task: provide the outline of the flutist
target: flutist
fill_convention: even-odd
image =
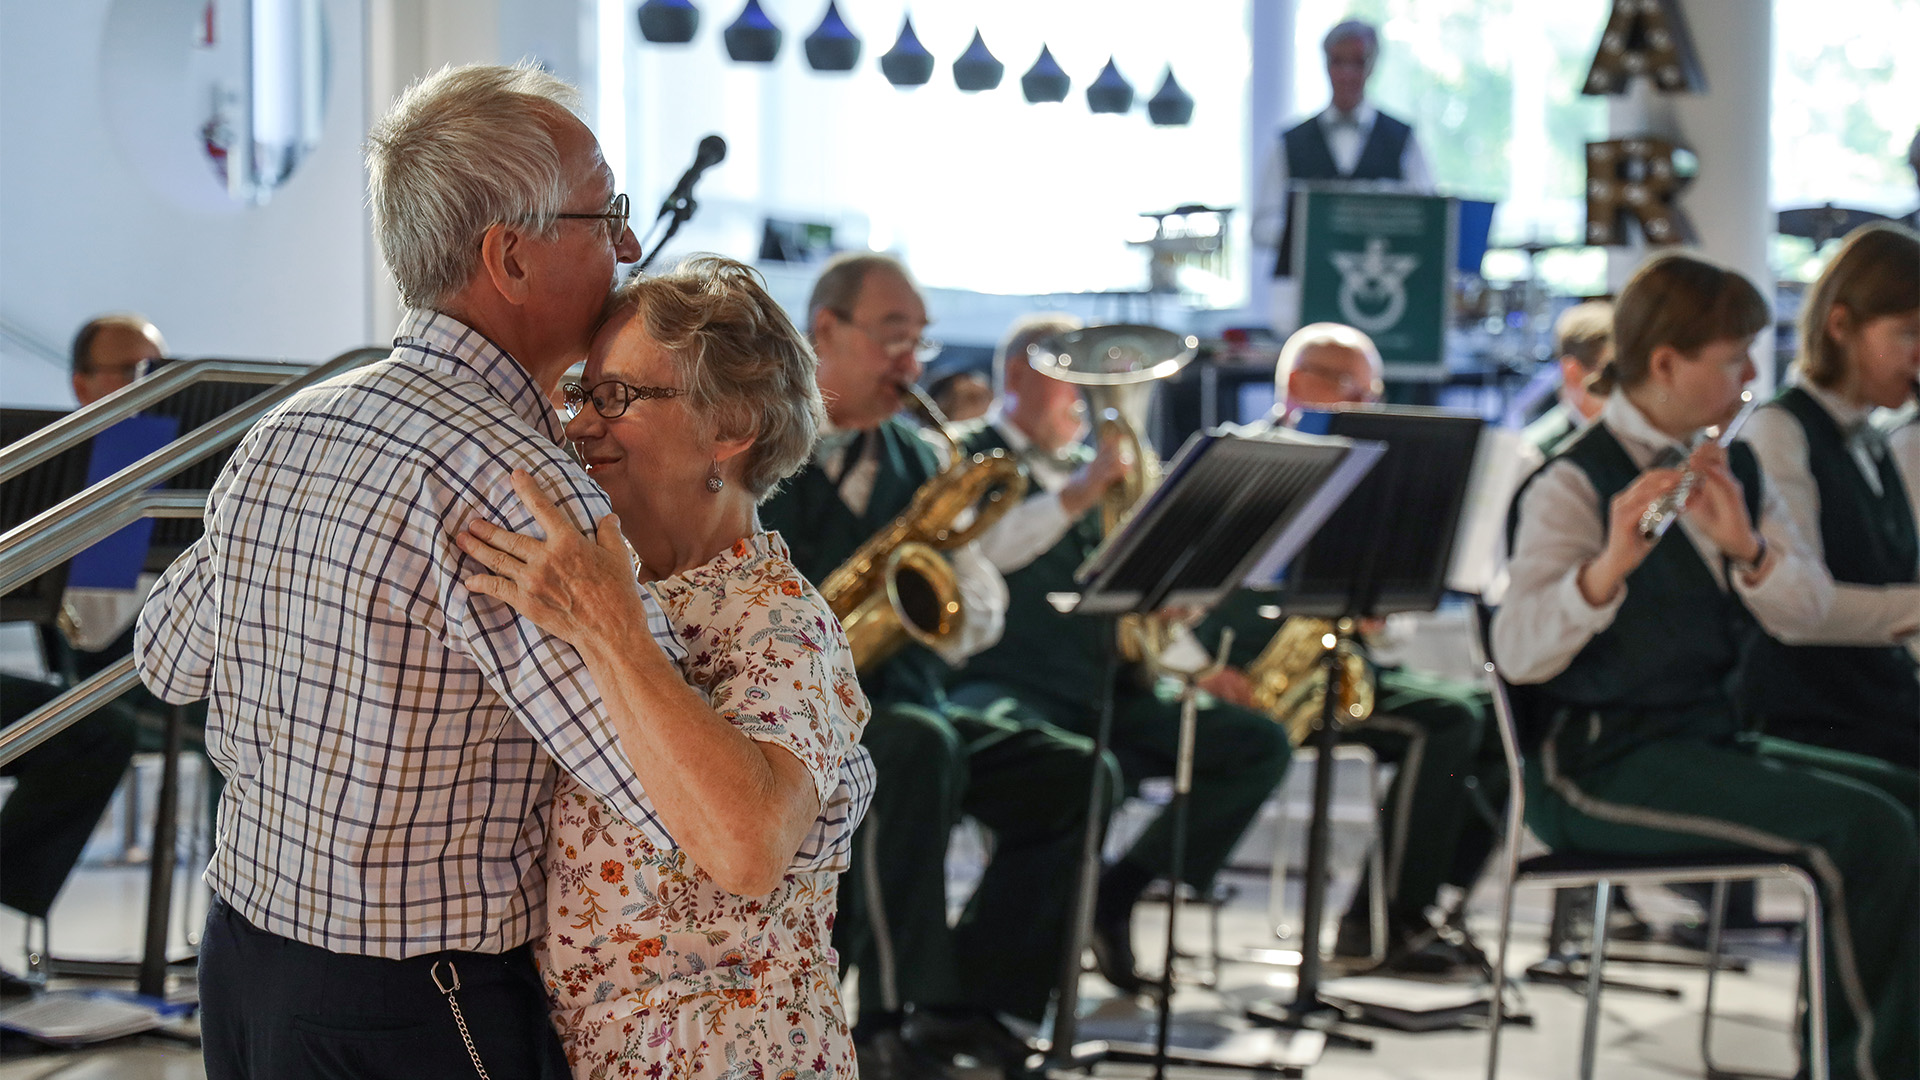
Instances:
[[[1898,408],[1908,402],[1920,370],[1920,240],[1902,227],[1867,227],[1850,236],[1816,282],[1801,315],[1801,344],[1791,386],[1755,415],[1745,435],[1822,570],[1833,580],[1834,601],[1825,620],[1798,644],[1767,637],[1759,640],[1740,687],[1744,715],[1771,736],[1880,758],[1903,769],[1901,789],[1910,807],[1920,792],[1912,771],[1920,767],[1920,675],[1905,645],[1920,632],[1920,547],[1909,495],[1884,436],[1870,419],[1875,407]]]
[[[1608,395],[1599,420],[1540,469],[1521,490],[1510,525],[1511,584],[1493,626],[1494,655],[1508,681],[1537,686],[1524,700],[1528,825],[1555,850],[1621,854],[1756,850],[1791,859],[1815,872],[1828,903],[1827,1017],[1834,1077],[1910,1077],[1916,1074],[1916,885],[1920,870],[1913,813],[1885,791],[1826,769],[1767,757],[1746,740],[1729,689],[1756,625],[1786,640],[1818,629],[1832,605],[1832,582],[1806,553],[1788,512],[1746,446],[1699,441],[1704,428],[1728,423],[1755,371],[1748,349],[1772,318],[1758,291],[1743,276],[1689,256],[1670,253],[1653,259],[1633,276],[1616,302],[1614,358],[1596,387]],[[1677,525],[1656,542],[1642,538],[1638,522],[1646,507],[1679,485],[1683,463],[1698,479]]]

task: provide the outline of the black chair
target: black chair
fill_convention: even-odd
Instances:
[[[1525,818],[1524,787],[1512,690],[1490,657],[1491,609],[1476,601],[1474,639],[1491,685],[1495,714],[1510,786],[1504,850],[1500,919],[1495,955],[1487,1077],[1497,1078],[1504,987],[1515,889],[1521,882],[1554,887],[1594,887],[1595,899],[1586,987],[1587,998],[1580,1062],[1581,1080],[1591,1080],[1594,1071],[1611,889],[1617,885],[1710,881],[1713,885],[1700,1052],[1709,1076],[1735,1075],[1715,1064],[1712,1052],[1713,1004],[1727,886],[1729,881],[1773,878],[1797,884],[1806,901],[1804,979],[1811,1060],[1802,1063],[1810,1080],[1828,1080],[1829,1058],[1826,1026],[1824,908],[1817,881],[1803,867],[1757,852],[1705,852],[1647,856],[1586,852],[1555,852],[1520,861],[1519,846]]]

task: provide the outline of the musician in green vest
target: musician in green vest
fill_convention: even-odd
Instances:
[[[994,1012],[1041,1020],[1059,966],[1089,788],[1096,774],[1089,741],[1042,725],[1019,725],[952,707],[943,691],[948,671],[1001,636],[1006,608],[1006,585],[993,565],[971,543],[948,552],[963,604],[963,627],[952,647],[941,655],[913,643],[860,679],[875,711],[862,740],[873,756],[877,782],[873,803],[855,838],[853,865],[843,881],[834,943],[844,962],[860,972],[858,1028],[863,1073],[911,1074],[931,1068],[925,1058],[963,1052],[992,1060],[1025,1055],[993,1017]],[[916,491],[942,470],[948,450],[898,417],[903,385],[918,378],[928,319],[923,299],[904,266],[887,256],[862,252],[830,261],[813,289],[807,313],[828,420],[812,461],[759,507],[763,525],[785,538],[795,565],[818,583],[908,506]],[[944,865],[950,832],[965,814],[993,831],[993,856],[957,927],[947,926]]]
[[[1815,283],[1801,317],[1801,345],[1790,386],[1754,416],[1742,433],[1795,521],[1799,534],[1833,581],[1834,603],[1818,627],[1798,641],[1761,636],[1743,673],[1739,696],[1744,718],[1771,737],[1878,758],[1904,771],[1904,799],[1911,807],[1920,795],[1920,673],[1905,645],[1920,631],[1920,548],[1909,496],[1883,436],[1869,420],[1875,407],[1899,408],[1914,395],[1914,380],[1920,376],[1920,239],[1903,227],[1867,226],[1849,237]]]
[[[1524,441],[1538,452],[1542,461],[1578,434],[1598,415],[1604,399],[1590,393],[1586,386],[1604,360],[1611,343],[1613,306],[1605,301],[1587,301],[1568,308],[1556,319],[1553,331],[1560,381],[1555,404],[1523,430]]]
[[[998,645],[972,658],[950,689],[954,700],[1032,725],[1054,725],[1084,734],[1094,732],[1104,695],[1114,623],[1060,614],[1046,600],[1048,593],[1076,590],[1072,573],[1100,540],[1099,517],[1091,512],[1103,491],[1129,467],[1118,441],[1110,438],[1096,452],[1081,444],[1088,428],[1077,388],[1034,371],[1025,361],[1029,344],[1079,325],[1063,316],[1040,316],[1017,325],[995,355],[996,404],[966,440],[970,451],[1001,449],[1019,457],[1030,476],[1029,498],[982,537],[982,549],[1007,576],[1010,604],[1006,634]],[[1205,889],[1283,775],[1291,752],[1283,731],[1264,716],[1215,697],[1206,698],[1198,719],[1184,880]],[[1149,883],[1170,873],[1171,818],[1163,812],[1099,879],[1092,942],[1102,975],[1125,991],[1141,989],[1130,942],[1132,908]],[[1138,670],[1129,667],[1116,685],[1111,747],[1128,784],[1173,773],[1178,732],[1177,701]]]
[[[1470,889],[1495,841],[1494,823],[1504,799],[1499,759],[1482,760],[1489,706],[1485,693],[1473,686],[1391,662],[1392,642],[1381,625],[1362,627],[1376,690],[1373,716],[1361,723],[1343,727],[1343,738],[1369,745],[1382,759],[1401,763],[1380,810],[1385,850],[1386,971],[1428,975],[1484,963],[1460,926],[1436,927],[1429,916],[1443,884]],[[1364,333],[1343,325],[1322,322],[1300,329],[1284,345],[1274,371],[1276,404],[1266,424],[1291,424],[1301,411],[1340,405],[1374,405],[1382,397],[1382,364],[1376,347]],[[1211,625],[1234,625],[1236,655],[1248,661],[1262,649],[1278,624],[1261,617],[1260,607],[1271,603],[1249,592],[1232,597],[1202,629],[1204,639]],[[1361,888],[1341,922],[1335,951],[1356,959],[1372,952],[1367,888]]]
[[[1893,1078],[1919,1075],[1920,851],[1913,813],[1885,790],[1832,769],[1767,755],[1745,740],[1732,691],[1755,624],[1784,640],[1816,632],[1833,604],[1834,583],[1805,549],[1788,511],[1744,443],[1725,450],[1701,432],[1731,419],[1755,370],[1747,352],[1771,316],[1754,285],[1730,270],[1678,253],[1658,256],[1635,273],[1616,302],[1614,358],[1596,385],[1607,398],[1599,419],[1524,484],[1510,517],[1510,584],[1491,628],[1494,659],[1519,692],[1528,825],[1553,850],[1617,854],[1755,851],[1792,860],[1812,872],[1822,887],[1827,945],[1827,1016],[1832,1076]],[[1644,539],[1639,523],[1651,507],[1671,499],[1681,514],[1663,538]],[[1681,497],[1682,464],[1693,479]]]

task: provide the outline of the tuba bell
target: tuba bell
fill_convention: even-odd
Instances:
[[[1118,433],[1123,453],[1134,464],[1123,480],[1104,491],[1101,503],[1102,535],[1113,535],[1160,480],[1161,464],[1143,433],[1146,429],[1156,383],[1179,372],[1195,356],[1199,339],[1150,325],[1118,324],[1083,328],[1046,338],[1028,348],[1028,365],[1044,375],[1082,387],[1095,420],[1095,442],[1104,441],[1110,433]],[[1166,626],[1151,617],[1124,614],[1119,621],[1119,651],[1126,661],[1139,662],[1157,655],[1165,640]]]
[[[1021,500],[1028,482],[1016,462],[997,449],[990,454],[966,454],[937,406],[917,385],[902,385],[909,406],[928,420],[953,448],[947,468],[923,484],[907,507],[821,582],[818,591],[842,623],[859,673],[869,673],[911,641],[938,651],[958,637],[965,619],[955,571],[942,553],[973,540]],[[956,524],[971,509],[974,519],[963,529]]]

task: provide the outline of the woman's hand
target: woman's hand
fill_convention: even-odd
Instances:
[[[1709,440],[1694,451],[1689,466],[1696,478],[1685,510],[1718,549],[1738,563],[1752,565],[1760,552],[1760,539],[1749,515],[1742,486],[1729,467],[1726,449]]]
[[[1658,468],[1645,471],[1610,500],[1607,541],[1602,552],[1580,569],[1577,581],[1587,604],[1598,607],[1612,601],[1628,576],[1643,562],[1655,544],[1640,536],[1639,521],[1649,505],[1670,493],[1680,482],[1681,473],[1676,469]]]
[[[472,593],[498,598],[543,629],[582,650],[628,636],[627,631],[647,624],[631,551],[621,534],[617,515],[609,514],[597,521],[595,541],[579,533],[525,470],[514,470],[511,484],[548,538],[543,541],[475,518],[456,540],[461,549],[492,572],[468,577],[465,584]]]

